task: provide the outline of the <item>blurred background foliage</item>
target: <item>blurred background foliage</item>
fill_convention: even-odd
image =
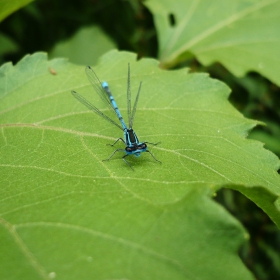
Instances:
[[[39,51],[44,51],[48,53],[50,58],[61,57],[67,57],[73,63],[94,65],[102,54],[113,48],[135,52],[140,57],[150,57],[157,58],[158,48],[157,35],[153,20],[153,16],[140,0],[95,0],[73,1],[37,0],[11,14],[0,23],[0,64],[11,61],[15,64],[24,56]],[[220,80],[227,84],[232,90],[230,101],[236,109],[249,118],[259,120],[267,124],[256,128],[247,136],[265,143],[265,147],[280,157],[280,89],[268,80],[257,73],[252,72],[241,78],[235,77],[220,64],[216,63],[206,68],[193,57],[176,67],[189,67],[192,72],[207,72],[212,77]],[[251,238],[248,244],[244,244],[239,253],[244,262],[253,273],[257,279],[280,279],[280,235],[279,230],[257,206],[242,195],[229,189],[222,189],[217,194],[216,200],[223,205],[243,224],[250,234]],[[170,18],[170,25],[174,19]]]

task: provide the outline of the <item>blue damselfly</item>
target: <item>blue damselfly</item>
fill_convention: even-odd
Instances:
[[[107,82],[102,82],[102,84],[96,74],[90,66],[87,66],[85,70],[88,78],[92,85],[94,89],[100,97],[115,114],[119,120],[120,124],[117,123],[112,119],[106,115],[82,96],[75,91],[72,91],[73,96],[92,111],[102,117],[122,130],[124,134],[124,138],[118,138],[114,143],[109,145],[113,146],[120,140],[126,145],[125,149],[116,149],[109,158],[103,161],[110,160],[115,153],[121,151],[126,153],[122,158],[130,168],[134,169],[132,167],[126,159],[127,156],[132,155],[139,157],[143,152],[147,152],[153,157],[155,161],[161,163],[148,149],[147,144],[156,145],[160,143],[140,142],[135,132],[132,127],[135,115],[140,93],[142,82],[140,83],[137,95],[132,109],[131,104],[130,76],[130,65],[128,64],[127,94],[127,95],[127,107],[128,119],[129,127],[127,127],[121,114]]]

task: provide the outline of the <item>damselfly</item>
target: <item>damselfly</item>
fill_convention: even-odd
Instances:
[[[97,114],[116,126],[122,130],[124,134],[124,138],[118,138],[114,143],[109,145],[113,146],[120,140],[126,145],[125,149],[116,149],[109,158],[103,161],[109,160],[113,157],[116,152],[125,152],[125,154],[122,158],[129,167],[133,168],[126,159],[127,156],[133,155],[139,157],[143,152],[147,152],[153,157],[155,161],[161,163],[148,149],[147,144],[156,145],[160,143],[140,142],[135,132],[132,128],[140,93],[142,82],[140,83],[137,95],[132,109],[131,106],[131,101],[130,78],[130,66],[128,63],[127,93],[127,108],[129,127],[127,127],[121,114],[119,110],[115,100],[110,90],[107,82],[102,82],[102,84],[96,74],[90,66],[86,67],[85,71],[89,80],[93,86],[94,89],[111,110],[113,110],[119,120],[120,124],[117,123],[112,119],[106,115],[82,96],[75,91],[72,91],[73,96],[84,105]]]

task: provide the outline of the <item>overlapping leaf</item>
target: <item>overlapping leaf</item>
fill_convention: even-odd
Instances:
[[[33,0],[1,0],[0,3],[0,22],[8,16],[13,12],[26,5]]]
[[[280,86],[279,70],[280,42],[280,19],[279,14],[280,4],[280,0],[263,0],[247,1],[243,0],[227,1],[222,1],[216,0],[212,1],[204,0],[198,1],[194,0],[164,1],[150,0],[145,3],[153,13],[159,39],[159,54],[162,65],[173,65],[183,60],[191,54],[192,52],[201,63],[208,65],[214,62],[220,62],[237,76],[241,76],[250,71],[255,71],[260,73]]]
[[[110,50],[115,48],[114,44],[102,30],[96,26],[92,26],[80,29],[72,38],[66,41],[60,42],[56,45],[52,51],[49,56],[52,58],[59,57],[66,57],[72,62],[78,64],[95,64],[100,56]],[[98,42],[98,44],[95,43]]]

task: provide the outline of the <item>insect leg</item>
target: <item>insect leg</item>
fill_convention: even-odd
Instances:
[[[149,150],[146,150],[146,152],[148,152],[155,160],[156,161],[160,163],[163,163],[157,159],[156,158]]]
[[[124,142],[123,138],[119,138],[112,144],[106,144],[112,146],[114,146],[120,139],[125,145],[125,140]]]
[[[122,149],[118,149],[114,151],[109,158],[102,160],[103,161],[108,161],[113,157],[116,152],[120,152],[120,151],[124,152],[126,151]]]

